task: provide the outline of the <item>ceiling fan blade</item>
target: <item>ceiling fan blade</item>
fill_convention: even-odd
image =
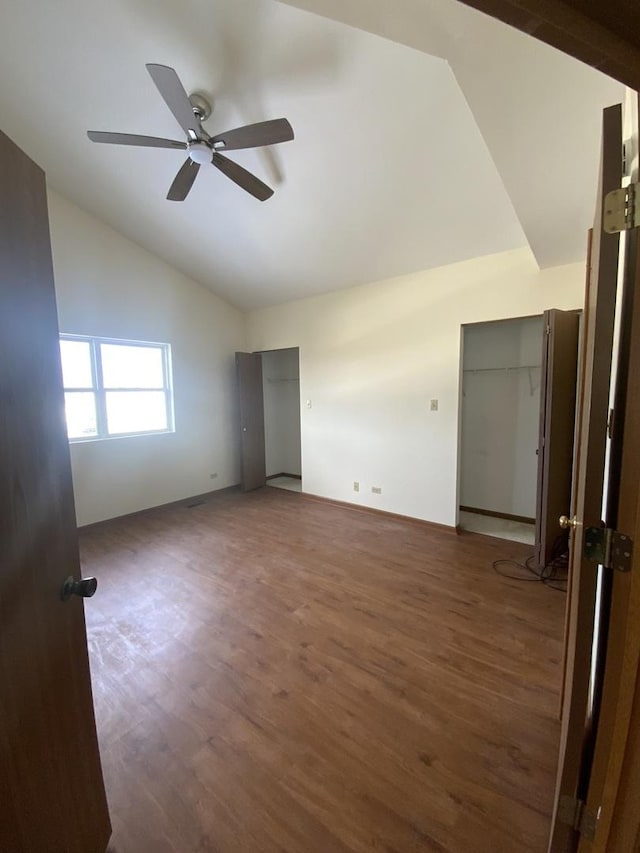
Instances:
[[[200,169],[200,165],[188,158],[178,172],[171,186],[167,195],[167,199],[173,201],[183,201],[187,196]]]
[[[264,201],[271,197],[274,191],[251,173],[239,165],[214,151],[212,159],[212,164],[238,185],[259,200]]]
[[[200,122],[195,115],[187,94],[174,68],[158,64],[147,64],[146,67],[161,95],[176,119],[185,132],[189,137],[189,130],[198,135],[201,131]]]
[[[257,123],[237,128],[217,135],[211,138],[210,142],[218,146],[220,150],[230,150],[264,146],[294,140],[294,133],[288,119],[282,118]]]
[[[87,136],[92,142],[148,147],[179,149],[185,150],[188,147],[186,142],[177,141],[161,138],[149,136],[95,131],[88,131]]]

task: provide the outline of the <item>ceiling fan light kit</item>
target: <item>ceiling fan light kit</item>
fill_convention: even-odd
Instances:
[[[207,143],[202,141],[195,141],[188,144],[188,154],[191,160],[199,165],[204,165],[209,162],[211,162],[212,156],[212,151]]]
[[[188,96],[175,70],[167,66],[147,63],[147,69],[164,100],[186,135],[186,142],[147,136],[97,131],[88,131],[87,135],[91,141],[101,143],[178,149],[187,151],[187,159],[178,172],[168,192],[167,199],[173,201],[183,201],[188,194],[202,165],[211,164],[239,186],[262,202],[273,195],[273,190],[250,172],[219,152],[259,147],[293,140],[294,134],[290,123],[284,118],[266,121],[233,129],[210,137],[200,124],[212,114],[212,107],[205,97],[197,92]]]

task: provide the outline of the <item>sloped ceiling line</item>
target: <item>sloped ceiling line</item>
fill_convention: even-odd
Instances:
[[[624,88],[620,83],[543,43],[454,0],[279,0],[398,42],[433,55],[447,58],[486,143],[540,267],[551,267],[584,259],[587,231],[592,224],[599,157],[601,117],[603,108],[624,100]]]

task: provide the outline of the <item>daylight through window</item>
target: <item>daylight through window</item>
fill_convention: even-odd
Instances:
[[[77,441],[173,431],[173,411],[171,385],[170,348],[169,344],[128,341],[82,336],[60,335],[60,345],[68,436],[71,441]]]

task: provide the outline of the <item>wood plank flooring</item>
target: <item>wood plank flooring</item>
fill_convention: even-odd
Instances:
[[[526,546],[472,534],[454,534],[312,501],[268,487],[252,494],[226,493],[192,508],[175,506],[81,531],[83,571],[99,577],[99,592],[86,605],[94,694],[106,785],[113,825],[112,853],[284,852],[301,853],[452,851],[459,853],[516,853],[546,850],[559,738],[558,700],[564,595],[535,583],[518,583],[497,576],[490,567],[494,558],[527,556]]]

